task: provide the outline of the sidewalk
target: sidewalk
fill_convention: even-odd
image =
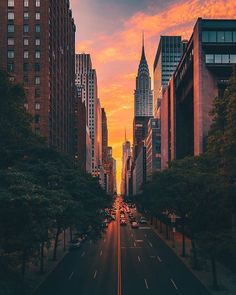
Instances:
[[[59,237],[57,252],[57,257],[56,261],[53,261],[52,256],[53,258],[53,247],[54,243],[52,241],[50,248],[45,250],[44,272],[43,274],[40,274],[39,270],[39,266],[40,265],[31,263],[28,267],[27,270],[25,277],[29,287],[29,294],[33,295],[36,290],[46,279],[53,271],[56,267],[62,260],[68,252],[68,250],[64,251],[64,237],[62,232]],[[66,250],[69,242],[69,230],[67,230],[66,233]]]
[[[182,257],[182,234],[176,231],[175,234],[175,247],[173,247],[173,240],[171,235],[169,240],[166,239],[166,234],[165,232],[166,228],[164,223],[163,226],[163,231],[164,232],[160,233],[160,227],[158,221],[158,230],[155,226],[155,222],[153,222],[153,225],[149,224],[156,233],[176,254],[189,269],[202,283],[209,291],[213,295],[236,295],[236,275],[234,274],[228,269],[221,264],[217,262],[217,272],[220,289],[216,291],[212,289],[212,280],[211,265],[209,260],[207,260],[203,270],[193,270],[191,266],[191,259],[190,255],[191,247],[191,240],[186,237],[186,257]]]

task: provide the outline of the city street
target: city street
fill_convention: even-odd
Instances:
[[[170,295],[175,294],[190,295],[205,295],[210,294],[185,266],[148,225],[139,226],[139,229],[132,229],[129,223],[125,226],[120,226],[119,221],[119,212],[115,221],[111,222],[103,238],[96,242],[87,241],[80,249],[70,252],[63,260],[52,274],[48,278],[35,294],[36,295],[63,294],[63,295],[70,294],[104,294],[111,295],[116,294],[120,295],[143,294],[157,294]]]

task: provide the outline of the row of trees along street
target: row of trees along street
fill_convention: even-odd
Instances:
[[[90,229],[91,236],[95,238],[99,236],[101,229],[101,223],[104,219],[103,213],[105,208],[111,205],[111,200],[100,187],[98,180],[82,172],[68,155],[62,154],[47,146],[42,138],[32,133],[31,128],[32,117],[26,112],[24,105],[25,101],[25,94],[22,86],[12,84],[5,73],[0,70],[0,205],[0,294],[15,294],[13,290],[23,290],[22,284],[24,276],[27,270],[27,265],[35,261],[39,264],[39,272],[44,272],[44,265],[45,251],[50,245],[54,245],[52,258],[56,261],[59,235],[67,229],[74,230],[83,233]]]
[[[175,214],[178,218],[176,223],[177,229],[183,233],[182,250],[182,255],[185,256],[185,236],[191,237],[193,258],[193,268],[202,268],[199,252],[208,256],[211,262],[213,278],[213,286],[216,290],[219,287],[217,276],[216,261],[218,259],[235,271],[236,263],[236,200],[235,196],[236,182],[236,70],[235,68],[226,90],[223,98],[215,98],[211,114],[213,120],[207,141],[207,149],[205,153],[197,157],[188,157],[181,160],[174,161],[169,164],[169,168],[154,175],[152,181],[146,184],[143,189],[143,193],[136,197],[138,205],[152,216],[157,218],[168,226],[165,228],[171,227],[171,223],[168,215]]]

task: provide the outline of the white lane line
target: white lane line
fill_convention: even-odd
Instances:
[[[101,257],[103,253],[103,252],[101,249],[100,254]]]
[[[95,279],[97,275],[97,270],[96,270],[93,277]]]
[[[134,236],[132,232],[131,237],[133,237]]]
[[[152,243],[149,241],[148,242],[151,248],[152,247],[153,247]]]
[[[138,258],[139,263],[141,263],[141,259],[139,255]]]
[[[105,242],[106,242],[106,239],[102,240]]]
[[[147,238],[147,234],[144,234],[144,237]]]
[[[171,282],[176,290],[178,290],[178,288],[175,283],[173,279],[169,279],[171,280]]]
[[[162,262],[161,258],[158,256],[157,255],[157,259],[160,261],[158,262]]]
[[[135,240],[135,242],[143,242],[143,240]]]
[[[134,247],[136,247],[136,243],[134,241]]]
[[[74,272],[72,272],[69,277],[68,279],[70,280],[74,274]]]
[[[85,252],[84,251],[81,255],[81,257],[84,257],[85,256]]]
[[[149,290],[149,287],[146,279],[144,279],[145,285],[147,290],[148,288]]]

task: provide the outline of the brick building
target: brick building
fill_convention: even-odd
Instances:
[[[75,26],[69,4],[69,0],[55,1],[57,0],[5,0],[0,2],[0,67],[8,72],[12,81],[23,84],[26,93],[27,101],[26,107],[33,117],[33,122],[32,127],[35,133],[42,135],[47,141],[49,145],[54,147],[63,152],[73,153],[73,131],[74,97],[75,93],[74,82]]]

